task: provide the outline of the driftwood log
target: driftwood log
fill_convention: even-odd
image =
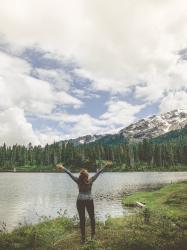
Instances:
[[[136,206],[140,207],[141,208],[145,208],[146,206],[146,205],[140,202],[136,202]]]

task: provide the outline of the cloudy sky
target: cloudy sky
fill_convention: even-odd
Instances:
[[[82,135],[114,132],[141,118],[178,108],[187,108],[187,0],[48,0],[0,0],[0,144],[5,142],[10,145],[17,143],[27,145],[30,141],[34,144],[44,144],[63,139],[77,137]]]

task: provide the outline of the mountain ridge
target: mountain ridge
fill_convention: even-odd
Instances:
[[[88,135],[83,136],[73,139],[66,140],[61,142],[70,142],[76,145],[93,143],[97,141],[98,142],[106,144],[116,144],[132,142],[138,142],[144,139],[150,139],[154,138],[159,137],[172,131],[179,130],[187,126],[187,110],[183,109],[176,109],[171,111],[167,112],[141,119],[136,122],[129,125],[118,131],[118,133],[112,134]]]

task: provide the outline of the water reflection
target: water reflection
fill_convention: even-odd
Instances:
[[[76,207],[75,205],[78,192],[76,183],[73,182],[66,174],[62,173],[0,173],[0,223],[5,221],[9,230],[13,229],[19,222],[23,222],[25,220],[29,223],[33,222],[33,223],[37,222],[39,218],[38,215],[43,215],[55,217],[60,209],[67,210],[67,214],[71,217],[77,214]],[[187,172],[134,172],[130,173],[104,173],[95,181],[93,188],[93,193],[95,197],[95,209],[97,218],[104,221],[108,215],[114,217],[129,214],[133,210],[123,209],[121,203],[121,196],[142,189],[154,188],[163,184],[187,179]]]

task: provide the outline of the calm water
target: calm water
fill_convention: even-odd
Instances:
[[[73,182],[67,174],[63,173],[0,173],[0,223],[6,222],[8,230],[10,230],[16,227],[19,222],[23,222],[34,223],[38,221],[40,215],[44,215],[53,217],[57,216],[57,211],[61,210],[67,210],[67,214],[71,217],[77,214],[76,207],[76,199],[78,192],[76,183]],[[168,183],[187,179],[187,172],[130,172],[128,173],[103,173],[95,182],[93,186],[93,193],[95,197],[95,211],[98,219],[103,220],[109,215],[113,217],[130,214],[133,210],[123,209],[121,203],[121,196],[138,190],[152,188]]]

